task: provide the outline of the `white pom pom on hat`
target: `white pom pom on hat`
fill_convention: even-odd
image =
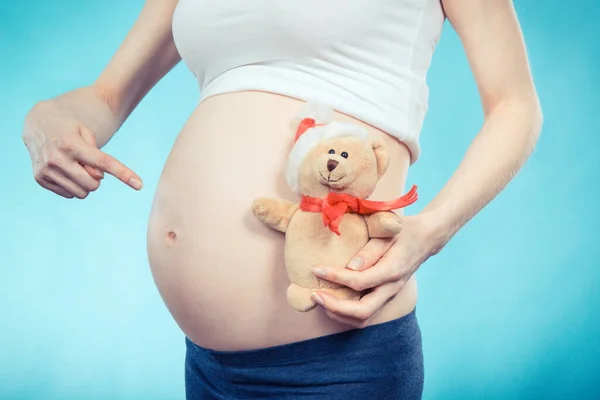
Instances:
[[[368,140],[368,131],[363,127],[355,124],[345,123],[333,120],[333,109],[326,104],[313,101],[309,101],[303,107],[295,122],[296,128],[295,142],[289,155],[286,170],[286,180],[294,192],[299,193],[299,184],[298,177],[300,165],[306,156],[313,147],[322,141],[338,137],[355,137],[364,140]]]

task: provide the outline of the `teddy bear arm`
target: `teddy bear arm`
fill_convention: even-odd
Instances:
[[[259,198],[254,201],[252,208],[253,213],[257,219],[267,226],[281,232],[285,232],[294,213],[298,210],[299,206],[298,204],[286,200],[270,198]]]
[[[383,212],[379,212],[365,216],[365,218],[370,238],[387,238],[395,236],[401,232],[402,225],[400,216],[390,211]]]

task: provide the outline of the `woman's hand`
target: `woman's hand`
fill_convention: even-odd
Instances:
[[[382,307],[395,297],[424,261],[439,251],[443,242],[441,235],[436,234],[437,226],[431,214],[425,213],[419,215],[403,217],[403,230],[396,237],[389,239],[371,239],[367,244],[348,265],[346,269],[332,268],[322,266],[315,269],[314,274],[320,278],[346,286],[358,291],[367,290],[371,291],[358,301],[354,300],[340,300],[322,290],[315,290],[313,297],[326,311],[327,315],[334,320],[359,328],[367,326],[373,317],[380,311]]]
[[[449,20],[461,39],[479,89],[485,120],[480,131],[472,142],[459,166],[437,196],[416,216],[404,217],[404,230],[393,240],[371,240],[360,254],[365,260],[356,272],[349,269],[338,270],[323,268],[326,272],[324,279],[351,287],[356,290],[374,289],[359,301],[340,301],[318,290],[329,317],[357,327],[364,327],[384,304],[395,296],[410,277],[428,257],[436,253],[475,215],[484,207],[507,185],[529,157],[539,139],[543,118],[531,73],[525,45],[513,3],[507,0],[482,1],[474,0],[443,0],[444,9]]]
[[[109,173],[135,189],[141,189],[142,182],[139,176],[114,158],[99,150],[105,145],[153,86],[181,60],[174,42],[172,32],[172,19],[178,0],[147,1],[134,25],[117,51],[93,85],[68,92],[51,100],[40,102],[27,115],[22,137],[30,153],[35,179],[43,187],[67,198],[84,198],[98,188],[105,172]]]
[[[34,106],[26,118],[22,138],[30,154],[35,181],[43,187],[65,198],[85,198],[98,188],[105,172],[111,174],[135,189],[140,189],[142,184],[139,176],[112,157],[104,153],[98,149],[96,134],[90,126],[103,127],[110,127],[112,135],[116,129],[113,115],[108,104],[94,88],[84,88],[66,94],[58,98],[41,102]]]

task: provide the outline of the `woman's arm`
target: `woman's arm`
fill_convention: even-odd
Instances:
[[[145,5],[136,22],[111,60],[94,84],[101,88],[109,105],[119,121],[124,121],[132,111],[154,85],[174,67],[180,60],[172,35],[172,18],[178,0],[147,0]]]
[[[43,187],[63,197],[83,199],[98,188],[105,172],[114,176],[135,189],[142,188],[142,181],[140,177],[113,157],[99,150],[107,143],[145,95],[162,77],[180,61],[171,33],[171,20],[178,0],[147,0],[138,19],[120,47],[96,81],[90,85],[73,90],[48,100],[40,101],[26,115],[22,137],[30,154],[35,181]]]
[[[472,143],[461,163],[445,186],[423,211],[436,214],[439,221],[438,230],[442,246],[469,220],[484,207],[503,189],[522,166],[532,151],[538,139],[542,122],[542,114],[530,70],[523,38],[513,5],[511,0],[444,0],[443,4],[448,18],[462,41],[479,90],[485,119],[482,128]]]
[[[152,87],[174,67],[181,60],[172,38],[171,21],[178,0],[147,0],[137,20],[114,55],[96,81],[88,86],[73,90],[51,99],[52,104],[78,117],[95,135],[98,147],[102,148],[110,139]],[[43,108],[47,103],[43,102],[39,105]]]
[[[388,301],[394,298],[423,262],[440,250],[461,227],[496,196],[521,167],[532,151],[538,139],[542,121],[541,110],[532,79],[520,27],[510,0],[443,0],[447,15],[462,40],[479,89],[485,118],[483,126],[457,169],[440,193],[419,214],[403,217],[403,230],[393,240],[371,239],[344,270],[324,266],[314,271],[315,276],[359,290],[373,289],[358,301],[340,300],[324,291],[317,291],[314,299],[325,308],[327,315],[340,322],[360,328],[366,326]]]

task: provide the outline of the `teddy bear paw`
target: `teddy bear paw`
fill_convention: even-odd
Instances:
[[[401,232],[402,228],[402,222],[400,218],[401,217],[396,216],[396,218],[387,218],[383,219],[382,224],[383,230],[391,236],[395,236]]]
[[[402,221],[399,215],[392,212],[383,212],[372,215],[369,219],[368,222],[369,233],[372,238],[386,238],[395,236],[401,232],[402,228]]]
[[[268,213],[268,209],[265,203],[265,199],[259,198],[261,199],[256,199],[252,204],[251,209],[254,215],[260,220],[264,220]]]

